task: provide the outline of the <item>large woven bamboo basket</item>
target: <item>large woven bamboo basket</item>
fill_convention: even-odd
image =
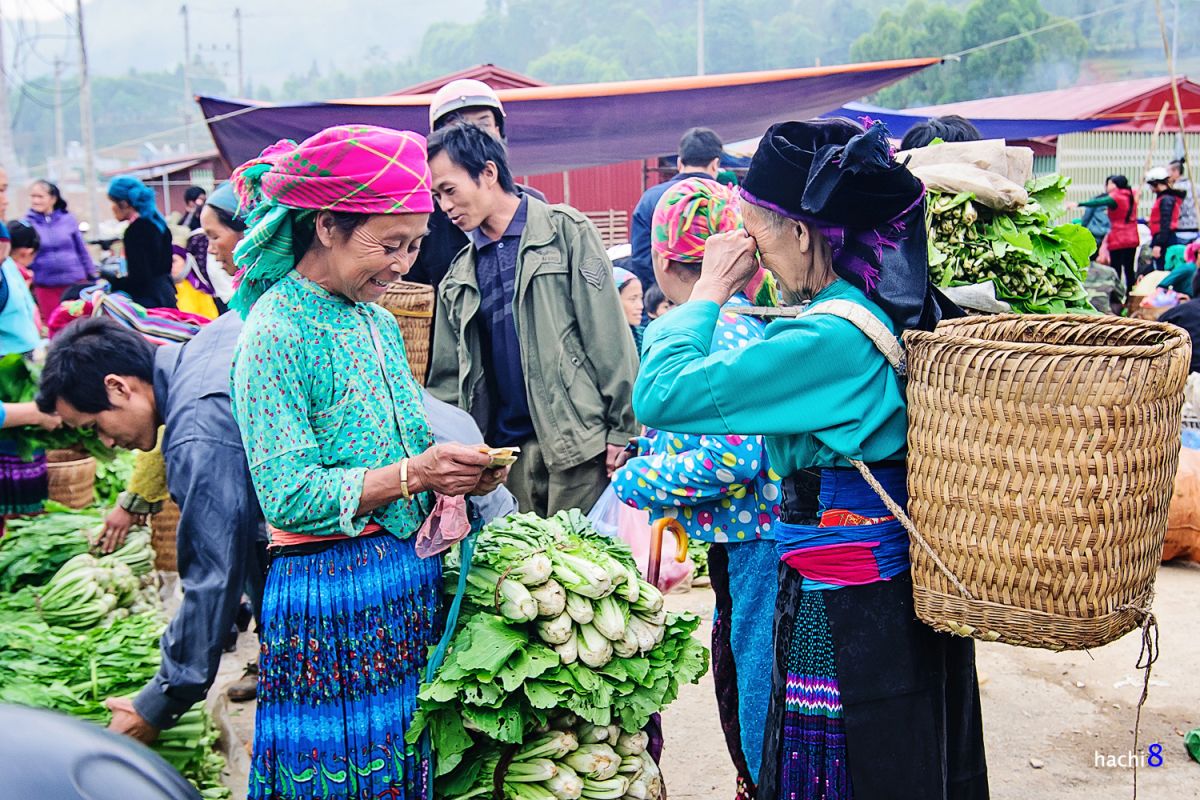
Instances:
[[[1190,341],[1181,329],[1158,323],[1110,317],[1001,315],[948,321],[932,332],[907,332],[909,416],[909,513],[928,550],[915,537],[910,550],[917,616],[937,629],[986,640],[1059,650],[1101,646],[1135,628],[1149,607],[1163,543],[1180,448],[1182,395],[1189,369]]]
[[[48,498],[71,508],[81,509],[93,503],[97,463],[91,456],[72,450],[51,450],[47,452]]]
[[[158,513],[151,515],[151,541],[155,554],[155,569],[162,571],[177,571],[177,529],[180,518],[180,509],[169,497],[164,500],[162,508]]]
[[[397,319],[405,345],[406,354],[411,371],[418,382],[424,385],[426,379],[430,357],[434,300],[434,289],[428,285],[404,281],[391,283],[388,290],[378,302],[392,313]]]

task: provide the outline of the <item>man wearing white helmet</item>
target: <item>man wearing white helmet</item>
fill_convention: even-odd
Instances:
[[[472,124],[501,142],[505,141],[505,114],[503,105],[492,88],[481,81],[470,79],[459,79],[446,84],[434,96],[430,106],[430,132],[454,124]],[[436,290],[454,258],[468,243],[468,236],[452,224],[436,203],[428,224],[429,233],[422,241],[421,250],[405,280],[431,285]],[[544,201],[546,197],[536,189],[518,184],[518,191]]]

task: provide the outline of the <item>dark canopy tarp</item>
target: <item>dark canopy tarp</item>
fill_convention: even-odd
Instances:
[[[506,109],[508,142],[516,174],[537,174],[652,157],[675,151],[682,131],[694,126],[712,127],[726,142],[760,135],[769,125],[780,120],[811,118],[870,94],[939,61],[929,58],[814,68],[678,78],[505,90],[497,92]],[[282,138],[301,140],[326,127],[353,122],[426,132],[430,95],[408,95],[289,105],[269,105],[207,97],[198,98],[218,148],[232,166],[254,157],[267,146]]]
[[[983,118],[971,116],[970,120],[979,130],[985,139],[1025,140],[1041,137],[1051,137],[1069,133],[1089,131],[1117,123],[1120,120],[1104,119],[1031,119],[1009,118]],[[829,117],[844,117],[856,120],[864,116],[884,122],[887,126],[892,137],[900,139],[915,125],[929,119],[930,113],[911,110],[894,110],[861,103],[852,102],[823,115]]]

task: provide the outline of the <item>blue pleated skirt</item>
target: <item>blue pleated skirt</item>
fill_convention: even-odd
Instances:
[[[429,765],[404,740],[413,716],[428,649],[439,637],[440,559],[418,559],[412,539],[400,540],[387,534],[343,541],[314,554],[281,556],[272,563],[266,584],[261,621],[258,696],[249,797],[254,798],[388,798],[411,800],[424,797]]]

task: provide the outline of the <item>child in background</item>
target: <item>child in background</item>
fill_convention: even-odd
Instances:
[[[652,286],[644,293],[644,305],[650,320],[656,319],[664,314],[672,308],[673,304],[666,298],[661,289],[657,284]]]

